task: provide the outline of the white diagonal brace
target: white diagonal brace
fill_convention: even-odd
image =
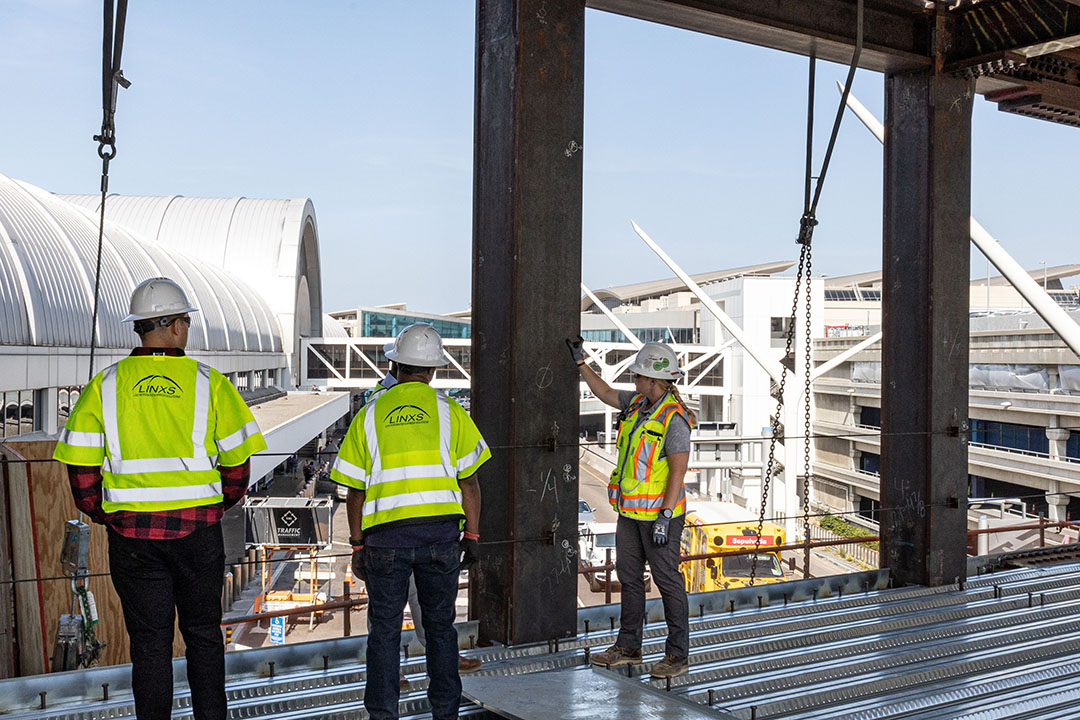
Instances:
[[[1080,327],[1047,293],[1039,284],[1001,245],[977,220],[970,217],[970,235],[972,242],[1011,284],[1075,354],[1080,355]],[[849,93],[847,105],[872,134],[884,145],[885,140],[884,127],[868,109]],[[843,86],[838,82],[839,89],[843,92]]]
[[[637,349],[640,349],[643,345],[642,341],[620,320],[611,311],[582,281],[581,288],[590,299],[612,322]]]
[[[741,328],[723,311],[715,301],[704,292],[698,284],[675,263],[632,219],[632,226],[641,239],[654,251],[698,298],[704,308],[708,310],[769,376],[779,383],[785,370],[778,362],[771,361],[747,339]]]

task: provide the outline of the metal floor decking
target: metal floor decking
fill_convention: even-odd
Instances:
[[[587,669],[586,654],[612,644],[618,606],[587,607],[579,612],[579,636],[554,644],[468,650],[465,654],[485,659],[484,668],[466,679],[466,692],[482,698],[483,707],[465,701],[462,716],[530,717],[520,709],[522,689],[539,694],[544,686],[567,688],[567,672],[577,668],[576,681],[597,691],[597,699],[611,690],[591,678],[595,676],[646,699],[661,692],[694,712],[686,717],[805,720],[829,718],[988,720],[992,718],[1055,719],[1080,716],[1080,563],[1005,571],[973,578],[960,587],[887,589],[887,570],[691,596],[691,672],[669,683],[647,677],[648,666],[662,657],[665,631],[659,601],[650,601],[644,665],[618,670],[630,678],[613,679],[614,671]],[[231,718],[326,718],[330,720],[365,718],[362,702],[365,676],[362,664],[364,637],[230,653],[228,688]],[[134,717],[124,666],[0,682],[0,712],[13,719],[88,720]],[[411,658],[406,668],[414,690],[402,696],[401,717],[427,717],[423,658]],[[553,691],[536,708],[535,718],[580,717],[581,704],[568,692],[564,712],[551,705],[560,695]],[[189,698],[178,671],[175,718],[190,718]],[[101,700],[101,682],[113,682],[110,700]],[[47,709],[38,707],[39,691],[48,690]],[[509,678],[534,673],[525,684]],[[645,717],[640,710],[624,717]]]

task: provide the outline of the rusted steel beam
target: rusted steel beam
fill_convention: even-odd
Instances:
[[[850,63],[856,36],[856,0],[814,0],[810,3],[791,0],[587,0],[587,7],[802,55],[809,55],[812,47],[819,58],[843,64]],[[875,0],[865,0],[865,39],[859,67],[882,72],[910,70],[930,66],[930,15],[919,2]]]
[[[881,504],[891,509],[881,521],[881,564],[889,567],[898,582],[937,586],[965,577],[966,569],[968,310],[971,120],[974,80],[929,72],[886,76],[884,192],[881,489]]]
[[[578,455],[578,376],[563,339],[578,335],[580,320],[582,153],[584,114],[584,4],[579,0],[479,0],[477,18],[476,103],[474,175],[472,414],[493,449],[493,459],[478,473],[483,495],[481,526],[482,556],[470,592],[470,617],[478,620],[481,639],[513,644],[572,636],[576,631]]]

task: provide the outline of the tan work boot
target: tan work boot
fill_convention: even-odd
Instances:
[[[637,664],[642,662],[642,655],[640,649],[633,650],[616,645],[613,645],[605,651],[590,655],[590,663],[598,665],[608,667]]]
[[[470,658],[460,655],[458,656],[458,664],[459,674],[465,674],[474,672],[482,667],[483,661],[477,658]]]
[[[664,658],[653,666],[650,672],[651,676],[655,678],[669,678],[678,676],[687,673],[689,667],[688,658],[681,658],[667,653]]]

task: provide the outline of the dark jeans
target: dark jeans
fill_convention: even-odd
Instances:
[[[224,562],[224,550],[220,523],[175,540],[153,540],[131,539],[109,530],[109,554],[113,584],[121,602],[130,643],[133,693],[138,720],[168,720],[171,716],[173,701],[172,652],[174,630],[174,609],[179,617],[179,628],[186,644],[187,670],[194,720],[226,720],[224,644],[220,628]]]
[[[679,571],[680,542],[685,516],[672,518],[669,528],[669,542],[661,547],[652,543],[652,521],[635,520],[619,515],[616,531],[616,572],[621,585],[621,626],[616,644],[627,649],[639,649],[642,645],[646,598],[644,578],[645,562],[648,561],[654,581],[661,594],[668,631],[665,653],[681,658],[689,658],[689,629],[688,600],[684,581]]]
[[[415,578],[426,641],[426,658],[429,677],[428,698],[434,720],[446,720],[458,717],[462,686],[458,672],[458,654],[457,633],[453,626],[460,567],[460,544],[456,541],[406,548],[366,547],[363,555],[369,601],[368,610],[367,679],[364,702],[371,720],[392,720],[398,718],[400,643],[404,608],[408,595],[410,575]]]

